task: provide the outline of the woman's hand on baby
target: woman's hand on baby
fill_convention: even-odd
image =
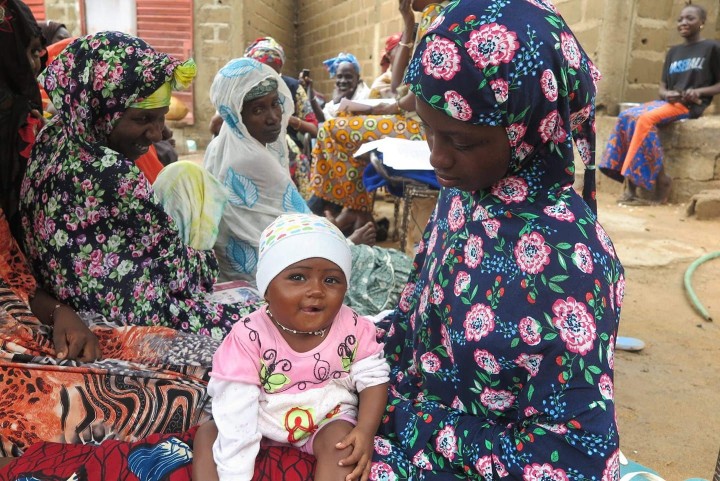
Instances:
[[[372,460],[374,433],[368,433],[364,431],[356,426],[353,430],[344,437],[336,446],[339,449],[344,449],[352,445],[352,453],[348,456],[340,461],[341,466],[350,466],[354,465],[355,467],[351,473],[347,475],[345,481],[367,481],[369,477]]]
[[[101,359],[102,355],[98,339],[95,335],[84,323],[73,309],[67,306],[63,306],[57,309],[53,316],[53,340],[57,357],[60,359],[77,359],[84,362],[90,362]]]

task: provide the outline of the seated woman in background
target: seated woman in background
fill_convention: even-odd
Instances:
[[[318,116],[319,120],[323,122],[334,118],[338,115],[338,109],[342,99],[357,100],[361,100],[369,98],[370,90],[364,81],[360,78],[360,66],[358,61],[353,54],[340,52],[337,57],[328,59],[323,62],[331,78],[335,78],[335,86],[331,100],[326,103],[322,109],[322,114]]]
[[[294,110],[288,121],[286,138],[288,142],[289,154],[289,167],[291,175],[303,197],[309,197],[310,160],[309,153],[306,149],[306,134],[313,138],[317,138],[318,122],[309,96],[313,91],[307,92],[298,79],[282,74],[282,70],[286,59],[283,47],[271,37],[264,37],[256,40],[245,50],[245,56],[256,60],[271,67],[279,74],[290,91],[294,104]]]
[[[336,122],[322,125],[318,134],[318,141],[313,151],[313,158],[311,182],[314,196],[308,203],[315,214],[333,216],[339,211],[334,221],[342,231],[348,233],[372,220],[372,195],[367,191],[363,182],[363,174],[369,162],[366,157],[356,158],[352,156],[363,143],[389,136],[414,140],[424,140],[424,135],[420,126],[420,120],[415,114],[415,96],[402,82],[413,48],[447,4],[447,0],[439,2],[432,0],[399,0],[398,5],[405,27],[399,40],[393,49],[395,37],[387,38],[386,52],[391,52],[391,75],[390,92],[396,101],[373,107],[368,115],[341,117]],[[421,12],[419,25],[415,26],[415,15],[413,11]]]
[[[332,77],[336,77],[336,89],[333,101],[328,103],[324,109],[326,120],[320,127],[316,144],[313,150],[311,178],[311,188],[315,198],[308,201],[314,214],[331,216],[342,209],[333,221],[347,235],[373,221],[373,195],[366,190],[363,181],[363,172],[368,163],[367,159],[353,156],[363,143],[386,137],[406,138],[412,140],[423,140],[420,124],[398,113],[394,115],[355,115],[337,112],[341,99],[367,99],[369,94],[367,87],[360,83],[360,68],[356,59],[349,54],[341,54],[336,58],[325,61]]]
[[[282,69],[286,60],[284,49],[273,37],[263,37],[257,39],[246,48],[244,56],[258,61],[273,68],[281,77],[290,91],[294,104],[294,109],[288,124],[288,133],[295,142],[299,142],[298,133],[309,133],[314,138],[317,134],[318,121],[312,107],[309,95],[299,80],[282,74]],[[212,117],[210,130],[213,135],[218,135],[223,121],[222,116],[218,112]]]
[[[287,136],[289,152],[289,166],[291,175],[303,196],[308,196],[309,185],[310,160],[304,152],[304,135],[309,134],[311,138],[315,138],[317,134],[318,121],[312,105],[311,97],[299,80],[282,74],[282,69],[286,60],[284,49],[273,37],[263,37],[257,39],[246,48],[244,56],[258,61],[273,68],[281,77],[291,93],[291,97],[294,101],[294,110],[288,121]],[[217,111],[211,120],[210,127],[211,132],[215,137],[219,134],[223,121],[222,117]]]
[[[183,63],[155,50],[138,38],[117,32],[103,32],[75,40],[47,67],[43,83],[58,111],[38,137],[23,184],[21,206],[26,251],[43,285],[59,299],[78,309],[96,312],[119,324],[164,325],[186,332],[198,332],[222,339],[236,321],[256,307],[251,305],[220,304],[209,299],[218,271],[212,248],[226,197],[216,180],[192,162],[177,162],[165,168],[156,182],[165,192],[155,191],[133,163],[152,143],[160,139],[173,85],[188,85],[194,75],[194,64]],[[68,77],[76,80],[77,84],[67,82]]]
[[[310,210],[289,175],[287,149],[283,134],[292,111],[290,91],[274,70],[252,59],[242,58],[232,60],[217,73],[212,85],[210,95],[215,108],[225,120],[218,136],[209,144],[205,154],[205,168],[222,182],[230,193],[229,201],[224,211],[215,248],[223,281],[241,279],[253,282],[257,266],[258,244],[262,231],[282,213],[306,213]],[[346,303],[363,314],[378,312],[395,301],[410,266],[410,259],[398,251],[355,244],[352,248],[354,273],[349,285]],[[374,236],[373,225],[357,230],[351,240],[357,244],[371,240]]]
[[[400,47],[400,41],[403,33],[395,33],[387,38],[385,42],[385,47],[380,56],[380,64],[382,71],[381,75],[374,80],[370,87],[371,91],[369,95],[370,99],[390,99],[395,98],[395,94],[392,90],[392,65]]]
[[[282,70],[286,60],[284,49],[273,37],[264,37],[256,40],[246,49],[245,56],[256,60],[271,67],[279,74],[290,91],[293,102],[293,112],[288,121],[288,129],[287,133],[295,142],[299,142],[298,133],[309,133],[312,137],[316,137],[318,122],[306,90],[300,83],[298,79],[282,74]]]
[[[682,119],[700,117],[715,95],[720,93],[720,44],[714,40],[704,40],[701,35],[707,16],[705,9],[699,5],[687,5],[682,10],[677,20],[677,29],[684,42],[671,48],[666,55],[659,91],[660,100],[649,102],[626,110],[620,113],[614,129],[610,136],[599,167],[603,173],[614,180],[624,183],[624,192],[617,202],[638,205],[667,203],[671,190],[672,178],[665,172],[663,148],[660,143],[658,127]],[[638,196],[637,185],[653,193],[653,199],[648,201]]]

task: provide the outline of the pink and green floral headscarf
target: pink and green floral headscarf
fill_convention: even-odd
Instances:
[[[40,79],[58,113],[64,135],[71,137],[78,136],[83,138],[83,143],[104,142],[126,109],[154,92],[173,77],[174,70],[181,62],[166,54],[157,52],[141,39],[119,32],[102,32],[79,38],[69,45],[47,68]],[[51,121],[48,129],[58,122]]]

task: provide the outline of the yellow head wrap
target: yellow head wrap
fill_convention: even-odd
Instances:
[[[178,65],[173,72],[173,77],[162,85],[153,93],[140,101],[133,104],[131,108],[150,109],[165,107],[169,106],[171,101],[171,94],[173,90],[182,90],[188,87],[197,73],[197,68],[193,59],[190,59]]]

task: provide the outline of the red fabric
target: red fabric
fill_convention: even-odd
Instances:
[[[390,62],[390,53],[400,42],[402,37],[402,33],[396,33],[386,38],[385,44],[385,49],[382,51],[380,56],[381,60],[380,64],[384,72],[391,67]]]
[[[99,445],[64,444],[44,442],[33,444],[24,455],[0,470],[0,481],[12,481],[22,478],[29,478],[44,481],[66,480],[71,478],[80,481],[104,481],[110,479],[124,481],[147,481],[163,479],[169,481],[191,481],[191,449],[196,427],[180,435],[164,434],[151,435],[140,441],[132,443],[112,440],[107,440]],[[172,448],[162,449],[172,443]]]
[[[154,183],[158,175],[164,166],[160,161],[156,149],[154,145],[151,145],[147,153],[140,157],[135,161],[135,165],[140,169],[151,184]]]
[[[21,157],[27,161],[29,158],[37,134],[42,127],[42,123],[41,120],[31,115],[28,115],[26,123],[19,129],[18,134],[20,138],[26,145],[19,153]]]
[[[315,465],[315,458],[292,447],[271,447],[261,451],[256,459],[254,476],[251,481],[311,481],[313,477]]]
[[[14,481],[22,478],[43,481],[58,481],[72,479],[79,481],[104,481],[110,479],[124,481],[191,481],[191,453],[196,427],[181,434],[152,435],[140,441],[131,443],[113,440],[107,440],[98,445],[65,444],[45,442],[36,443],[26,450],[25,454],[0,470],[0,481]],[[292,447],[272,447],[261,452],[256,461],[253,481],[311,481],[314,473],[314,458]]]

